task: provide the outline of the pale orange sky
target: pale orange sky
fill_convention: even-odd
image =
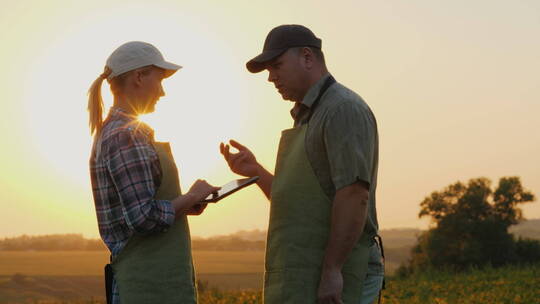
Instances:
[[[292,104],[282,100],[271,84],[266,81],[266,73],[248,74],[244,62],[259,53],[268,30],[279,24],[298,23],[308,26],[321,38],[329,69],[337,80],[359,93],[370,105],[378,120],[380,141],[380,161],[377,200],[381,228],[426,227],[429,221],[417,219],[419,204],[426,195],[456,181],[485,176],[496,182],[502,176],[520,175],[524,186],[540,197],[540,123],[537,117],[540,112],[540,1],[441,1],[421,0],[405,1],[311,1],[36,1],[4,2],[0,11],[0,64],[4,72],[0,77],[0,92],[3,108],[0,130],[4,135],[0,152],[0,237],[24,234],[81,233],[91,238],[98,235],[87,167],[91,141],[87,127],[86,92],[90,84],[101,72],[107,56],[119,45],[129,40],[141,40],[155,44],[169,60],[185,67],[164,83],[167,94],[158,105],[156,113],[146,119],[156,128],[158,139],[171,141],[185,191],[197,177],[219,185],[237,177],[230,173],[218,152],[218,142],[234,138],[249,146],[268,169],[273,169],[280,132],[293,124],[288,112]],[[190,217],[192,235],[203,236],[231,233],[241,229],[267,229],[268,203],[257,187],[251,187],[211,207],[201,217]],[[540,203],[522,205],[526,218],[540,218]],[[104,96],[109,106],[112,99],[105,85]]]

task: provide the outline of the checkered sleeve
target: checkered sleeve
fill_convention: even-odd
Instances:
[[[124,217],[129,228],[136,233],[143,234],[164,231],[173,224],[175,217],[175,212],[170,201],[154,199],[161,176],[161,169],[158,157],[152,145],[144,134],[132,129],[126,128],[115,134],[110,140],[107,167],[119,197]]]

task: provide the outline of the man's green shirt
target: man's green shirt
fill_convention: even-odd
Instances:
[[[331,75],[327,74],[310,88],[301,103],[297,103],[291,112],[295,127],[308,123],[308,127],[305,140],[306,152],[315,174],[328,197],[333,200],[337,190],[359,181],[363,181],[369,184],[368,219],[365,232],[375,235],[378,231],[378,225],[376,209],[376,194],[378,161],[378,134],[376,120],[370,108],[359,95],[339,83],[332,84],[321,97],[310,118],[309,117],[313,104],[326,80]]]

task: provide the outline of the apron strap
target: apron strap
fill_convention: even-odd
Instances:
[[[313,103],[310,109],[309,115],[306,121],[306,122],[310,122],[309,121],[314,112],[316,107],[317,107],[320,100],[322,96],[332,84],[336,83],[336,81],[334,77],[330,75],[326,80],[322,87],[321,88],[317,97]]]
[[[382,238],[381,236],[377,234],[374,238],[381,252],[381,254],[383,262],[383,273],[385,273],[384,269],[385,267],[385,259],[383,243]],[[378,299],[378,303],[380,304],[381,302],[382,294],[382,290],[386,289],[385,283],[385,276],[383,276],[383,281],[381,290],[379,292]]]
[[[106,301],[107,304],[112,304],[112,299],[113,271],[111,264],[106,264],[104,269],[105,281]]]
[[[383,243],[382,238],[381,236],[377,234],[374,238],[381,252],[381,255],[384,263],[385,260],[385,257]]]

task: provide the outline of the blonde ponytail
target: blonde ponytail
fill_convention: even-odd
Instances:
[[[101,93],[101,87],[104,79],[105,79],[110,75],[112,71],[109,67],[105,66],[104,72],[93,82],[88,92],[88,101],[89,123],[91,135],[98,134],[101,130],[102,125],[103,121],[103,101]]]

